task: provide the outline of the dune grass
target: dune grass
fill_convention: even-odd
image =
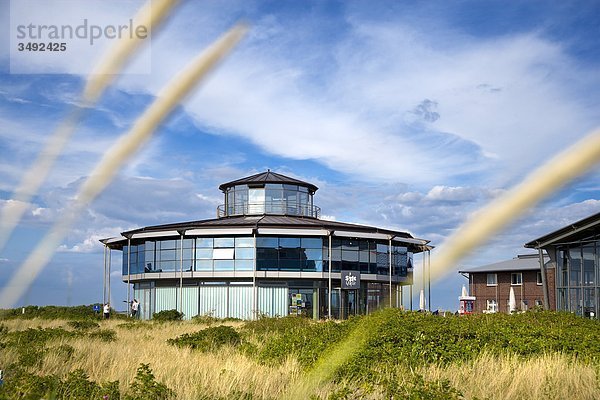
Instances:
[[[53,330],[59,332],[47,341],[36,365],[26,366],[27,371],[43,376],[55,376],[63,378],[77,369],[83,370],[91,381],[102,383],[117,381],[122,394],[127,392],[141,364],[149,364],[156,379],[172,390],[178,399],[281,399],[319,363],[295,355],[306,346],[318,346],[321,337],[303,337],[304,332],[314,336],[314,332],[344,334],[336,325],[330,330],[309,321],[301,324],[288,320],[267,321],[265,326],[228,321],[212,321],[213,325],[229,325],[242,334],[242,343],[235,347],[226,345],[210,351],[200,351],[168,344],[166,340],[201,331],[209,325],[188,321],[160,323],[116,320],[98,321],[100,326],[80,333],[75,325],[66,320],[29,319],[0,320],[5,335],[30,329]],[[331,380],[324,380],[312,394],[315,399],[387,399],[394,398],[461,399],[600,399],[599,364],[587,356],[554,351],[525,356],[516,354],[481,351],[470,358],[448,363],[424,362],[417,364],[393,357],[385,361],[370,359],[361,376],[353,376],[343,369]],[[5,338],[0,353],[0,370],[18,364],[23,350]],[[289,356],[282,357],[279,352],[265,351],[290,342]],[[356,359],[349,364],[359,366],[366,360]],[[382,349],[388,348],[391,342],[380,343]],[[370,339],[366,346],[378,345]],[[260,357],[265,356],[277,356],[269,360]],[[114,335],[96,333],[113,331]],[[563,328],[571,329],[572,321]],[[60,332],[74,333],[60,336]],[[330,342],[339,336],[329,337]]]

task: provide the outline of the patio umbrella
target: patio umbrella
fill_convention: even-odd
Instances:
[[[426,304],[425,299],[424,291],[425,290],[421,289],[420,294],[420,298],[419,307],[420,311],[425,311]]]
[[[515,295],[513,287],[510,288],[509,297],[509,312],[511,313],[517,310],[516,301]]]
[[[461,297],[468,297],[468,293],[467,289],[464,284],[462,287]]]

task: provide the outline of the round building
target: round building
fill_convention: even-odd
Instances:
[[[225,203],[217,208],[217,218],[147,227],[124,232],[118,237],[101,240],[105,247],[105,284],[108,280],[111,250],[122,251],[122,279],[128,286],[128,300],[138,299],[140,318],[149,319],[156,312],[173,309],[181,311],[187,319],[199,315],[248,319],[264,316],[304,315],[313,318],[345,318],[351,315],[368,313],[384,306],[402,307],[412,288],[413,270],[413,254],[429,250],[428,241],[412,237],[409,233],[368,226],[320,219],[320,208],[314,204],[316,185],[268,171],[220,185]]]

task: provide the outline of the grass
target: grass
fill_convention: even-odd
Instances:
[[[316,371],[324,359],[320,354],[326,354],[349,335],[356,321],[328,324],[288,318],[247,323],[236,321],[183,321],[158,323],[120,320],[96,321],[99,325],[74,323],[70,320],[35,319],[13,319],[0,321],[0,361],[0,368],[5,370],[9,379],[11,370],[19,363],[28,347],[21,346],[14,338],[32,329],[40,329],[40,342],[39,364],[26,368],[31,373],[64,379],[79,368],[93,381],[101,384],[116,381],[122,394],[130,388],[141,364],[148,364],[157,381],[174,391],[179,399],[281,399],[288,393],[289,389]],[[361,357],[353,357],[330,379],[319,381],[313,397],[323,399],[389,399],[393,398],[426,399],[600,399],[600,364],[592,346],[587,354],[578,346],[563,346],[557,351],[524,346],[521,338],[530,335],[530,331],[512,328],[514,321],[501,316],[492,320],[442,319],[432,316],[418,316],[391,312],[378,315]],[[219,324],[231,327],[240,334],[241,341],[199,351],[183,345],[173,345],[174,339],[196,337],[199,331],[211,327],[212,333]],[[550,326],[557,326],[561,335],[572,338],[575,334],[594,339],[599,325],[580,319],[556,314],[527,317],[549,327],[549,334],[555,335]],[[455,342],[456,348],[444,348],[443,357],[436,357],[433,352],[439,346],[427,345],[440,339],[440,333]],[[494,334],[487,331],[475,332],[485,324],[498,335],[505,335],[504,340],[492,339]],[[414,358],[402,358],[401,346],[408,346]],[[509,343],[505,351],[499,351],[489,343]],[[487,345],[473,347],[487,337]],[[538,332],[539,327],[530,321],[529,325]],[[414,353],[414,349],[429,349],[421,353]],[[437,324],[447,327],[442,334]],[[465,345],[463,355],[456,350]],[[406,336],[415,329],[414,337]],[[512,353],[510,343],[516,343]]]

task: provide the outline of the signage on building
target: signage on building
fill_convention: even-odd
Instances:
[[[360,272],[354,271],[341,271],[341,289],[356,289],[360,288]]]

